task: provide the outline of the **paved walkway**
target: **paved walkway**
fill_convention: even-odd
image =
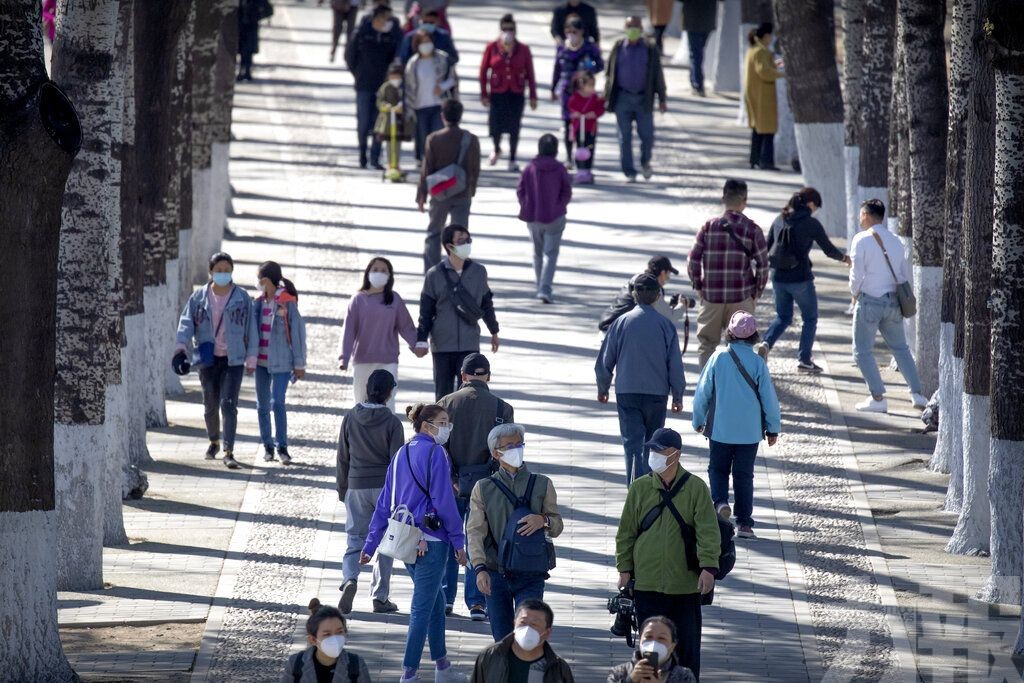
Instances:
[[[225,247],[236,258],[239,283],[252,281],[257,263],[273,258],[297,284],[311,337],[308,379],[290,389],[289,425],[296,465],[286,470],[259,459],[252,384],[242,387],[238,473],[201,459],[204,442],[197,382],[186,382],[187,395],[167,406],[173,428],[151,434],[151,493],[125,510],[132,546],[108,551],[106,569],[111,588],[99,593],[61,594],[61,625],[74,626],[196,621],[206,625],[194,659],[181,651],[128,655],[88,652],[73,656],[80,671],[110,674],[162,666],[164,671],[192,672],[193,681],[277,680],[285,657],[303,642],[304,607],[314,595],[329,605],[338,599],[345,513],[334,492],[333,465],[338,424],[351,399],[351,377],[338,372],[333,357],[345,308],[368,258],[383,253],[396,267],[396,288],[414,309],[421,282],[421,246],[426,218],[415,210],[413,185],[388,185],[356,165],[352,80],[341,63],[327,64],[330,12],[311,4],[280,3],[261,40],[257,81],[237,89],[231,171],[236,196]],[[659,144],[653,181],[627,186],[615,167],[614,119],[605,117],[597,149],[598,186],[576,190],[556,277],[556,305],[540,306],[532,296],[531,246],[524,226],[515,218],[514,175],[487,167],[473,209],[474,256],[488,267],[502,329],[502,348],[492,358],[495,391],[515,405],[518,420],[527,426],[530,464],[553,477],[567,524],[546,596],[556,612],[553,646],[572,663],[578,681],[603,681],[609,666],[630,655],[622,641],[610,637],[604,600],[614,592],[614,530],[625,493],[616,413],[596,402],[592,365],[600,341],[595,320],[626,278],[643,267],[650,254],[665,253],[681,268],[697,227],[714,211],[723,176],[738,175],[751,181],[751,216],[765,226],[800,180],[796,175],[744,171],[746,132],[733,125],[736,102],[721,98],[691,99],[685,70],[668,70],[672,113],[657,117]],[[703,681],[910,680],[917,639],[911,645],[901,613],[915,626],[916,589],[907,587],[918,558],[892,552],[913,531],[933,552],[937,532],[870,508],[932,505],[939,478],[923,487],[880,468],[892,468],[893,448],[914,449],[900,461],[927,457],[929,438],[891,439],[891,429],[910,426],[911,414],[870,423],[846,418],[859,387],[849,362],[842,268],[819,264],[823,314],[820,355],[835,378],[797,375],[793,340],[781,343],[771,361],[788,428],[778,447],[763,450],[754,475],[759,540],[740,542],[738,564],[704,614]],[[546,13],[536,3],[484,0],[454,11],[467,126],[479,135],[486,131],[485,113],[477,104],[475,75],[480,53],[506,7],[515,11],[521,37],[532,45],[542,86],[552,67]],[[398,680],[411,586],[403,570],[393,583],[393,598],[403,611],[387,617],[372,614],[364,582],[351,621],[351,648],[368,658],[375,680]],[[447,628],[450,657],[465,670],[490,639],[486,626],[468,621],[461,598]],[[429,362],[402,353],[398,406],[433,398]],[[558,130],[557,107],[544,101],[535,114],[528,111],[519,156],[528,161],[541,133]],[[668,420],[686,439],[684,465],[706,479],[706,442],[689,429],[689,397],[685,415]],[[627,3],[602,15],[602,26],[611,36],[629,7]],[[969,584],[984,576],[983,560],[959,560]],[[686,356],[687,379],[696,382],[695,342]],[[931,554],[938,575],[951,559]],[[871,449],[851,445],[850,436],[870,442]],[[685,275],[668,290],[686,289]]]

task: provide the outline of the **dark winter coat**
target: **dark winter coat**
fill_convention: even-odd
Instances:
[[[468,465],[479,465],[490,461],[491,454],[487,444],[487,438],[490,430],[498,424],[498,417],[504,423],[514,422],[514,411],[511,405],[494,395],[485,381],[473,379],[466,383],[458,390],[442,398],[437,404],[445,408],[450,420],[454,425],[447,446],[453,465],[456,469]]]
[[[660,103],[666,103],[666,85],[659,50],[649,41],[644,40],[644,44],[648,47],[647,69],[644,93],[644,106],[646,110],[653,111],[654,99],[657,94]],[[608,58],[605,92],[606,109],[614,112],[619,89],[616,83],[616,74],[619,52],[625,39],[615,44]]]
[[[844,253],[833,245],[820,222],[812,216],[809,210],[804,208],[796,211],[786,220],[781,213],[774,221],[769,231],[766,242],[769,253],[780,234],[784,221],[790,224],[790,240],[788,252],[797,260],[798,264],[795,268],[783,270],[771,270],[771,279],[776,282],[791,283],[802,282],[813,279],[812,264],[809,253],[815,242],[829,258],[839,261],[844,259]]]
[[[552,81],[552,92],[559,97],[562,105],[562,119],[567,121],[571,118],[567,107],[569,98],[572,94],[572,79],[578,71],[585,71],[592,74],[598,73],[604,69],[604,62],[602,58],[600,49],[594,41],[584,40],[580,47],[573,49],[566,46],[561,46],[557,48]]]
[[[346,46],[345,53],[345,61],[355,80],[355,90],[360,91],[376,92],[386,79],[389,65],[394,61],[398,48],[394,32],[381,33],[375,30],[371,23],[360,25],[356,33]]]
[[[371,406],[358,403],[343,419],[340,431],[336,465],[339,500],[343,500],[348,489],[367,489],[383,487],[387,470],[392,456],[404,444],[404,430],[401,420],[386,406]]]
[[[512,656],[511,652],[514,634],[510,634],[503,639],[486,648],[477,658],[470,683],[493,683],[507,681],[509,673],[508,657]],[[544,683],[574,683],[574,677],[568,664],[562,659],[556,655],[548,643],[544,643],[544,661],[546,666],[543,678]]]

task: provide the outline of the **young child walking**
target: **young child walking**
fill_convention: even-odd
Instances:
[[[376,94],[376,102],[379,113],[374,128],[374,134],[388,145],[388,169],[392,172],[399,172],[400,160],[400,147],[402,141],[411,139],[411,132],[408,126],[410,120],[406,117],[402,103],[403,98],[402,90],[404,70],[401,64],[394,64],[389,67],[386,81],[381,85]],[[397,129],[392,132],[392,121]]]
[[[605,103],[603,98],[595,92],[595,77],[587,72],[579,72],[574,80],[575,87],[567,105],[569,111],[572,136],[577,142],[575,156],[577,172],[573,180],[578,184],[590,184],[594,182],[592,169],[598,122],[597,119],[605,113]]]
[[[255,372],[258,423],[261,441],[265,448],[264,461],[273,461],[275,456],[275,442],[271,433],[271,411],[276,425],[276,453],[284,466],[291,463],[287,439],[286,394],[289,382],[304,378],[306,359],[306,334],[304,322],[297,308],[297,292],[293,283],[282,276],[281,266],[272,260],[259,265],[257,276],[258,295],[252,305],[252,313],[258,325],[259,344]]]

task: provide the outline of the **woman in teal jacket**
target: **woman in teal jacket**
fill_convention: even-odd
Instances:
[[[737,536],[754,539],[752,511],[754,463],[760,441],[766,437],[769,446],[774,445],[781,430],[780,406],[766,363],[753,349],[760,339],[755,318],[745,311],[738,311],[731,317],[726,338],[728,345],[714,353],[700,375],[694,397],[692,425],[710,441],[709,481],[712,498],[719,515],[727,521],[732,513],[729,503],[729,477],[731,471],[735,492]]]

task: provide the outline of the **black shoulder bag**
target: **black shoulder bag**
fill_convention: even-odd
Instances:
[[[483,317],[484,313],[482,309],[461,283],[461,279],[452,279],[449,268],[442,265],[440,266],[448,285],[450,298],[457,314],[462,320],[471,325],[477,324]],[[464,265],[464,271],[471,265],[468,261]]]

